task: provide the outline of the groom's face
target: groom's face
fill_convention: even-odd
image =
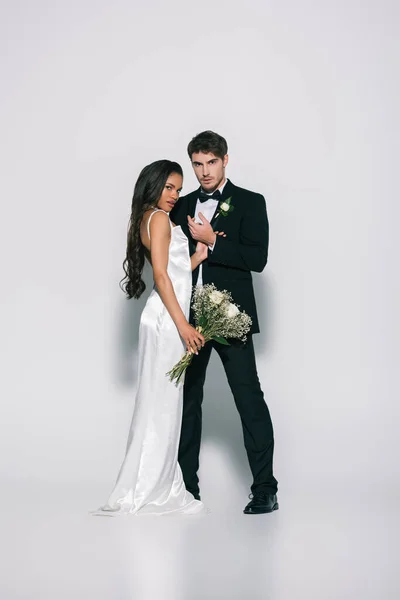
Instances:
[[[225,155],[223,159],[220,158],[211,153],[206,153],[201,152],[192,154],[192,165],[196,176],[203,190],[207,192],[212,192],[218,188],[225,180],[225,168],[228,162],[228,155]]]

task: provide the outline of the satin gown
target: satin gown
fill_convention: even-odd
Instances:
[[[139,329],[138,370],[138,385],[132,421],[127,443],[126,454],[115,485],[106,505],[91,514],[105,516],[154,514],[158,515],[189,514],[198,514],[205,511],[203,503],[195,499],[185,488],[181,470],[177,459],[182,417],[183,385],[170,382],[166,374],[182,356],[185,350],[183,342],[157,290],[155,285],[142,312]],[[167,271],[172,282],[177,299],[186,317],[189,313],[192,283],[191,265],[187,239],[180,226],[173,226],[170,220],[171,234]],[[150,220],[158,209],[150,215],[147,226],[150,240]]]

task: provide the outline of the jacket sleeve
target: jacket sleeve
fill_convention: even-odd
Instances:
[[[242,219],[238,242],[218,236],[213,251],[209,251],[208,258],[209,263],[216,263],[231,267],[248,271],[262,272],[267,262],[268,256],[269,234],[269,226],[265,200],[263,196],[259,194],[255,194],[248,202],[248,208]]]

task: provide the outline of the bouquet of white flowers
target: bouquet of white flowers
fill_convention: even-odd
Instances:
[[[192,306],[195,318],[196,328],[204,337],[206,342],[213,340],[221,344],[230,345],[226,338],[235,338],[245,341],[247,333],[249,332],[252,322],[251,318],[235,304],[233,303],[231,294],[227,290],[220,291],[212,284],[207,284],[195,288]],[[167,374],[171,381],[178,383],[183,380],[186,369],[190,364],[193,358],[193,353],[188,351],[184,355],[181,359]]]

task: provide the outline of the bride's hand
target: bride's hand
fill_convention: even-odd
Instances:
[[[205,260],[207,258],[208,254],[208,245],[201,242],[198,242],[196,246],[196,254],[198,258],[201,262]]]
[[[196,330],[193,326],[186,322],[179,330],[179,334],[183,339],[186,345],[188,351],[197,354],[200,349],[204,346],[205,342],[204,336]]]

